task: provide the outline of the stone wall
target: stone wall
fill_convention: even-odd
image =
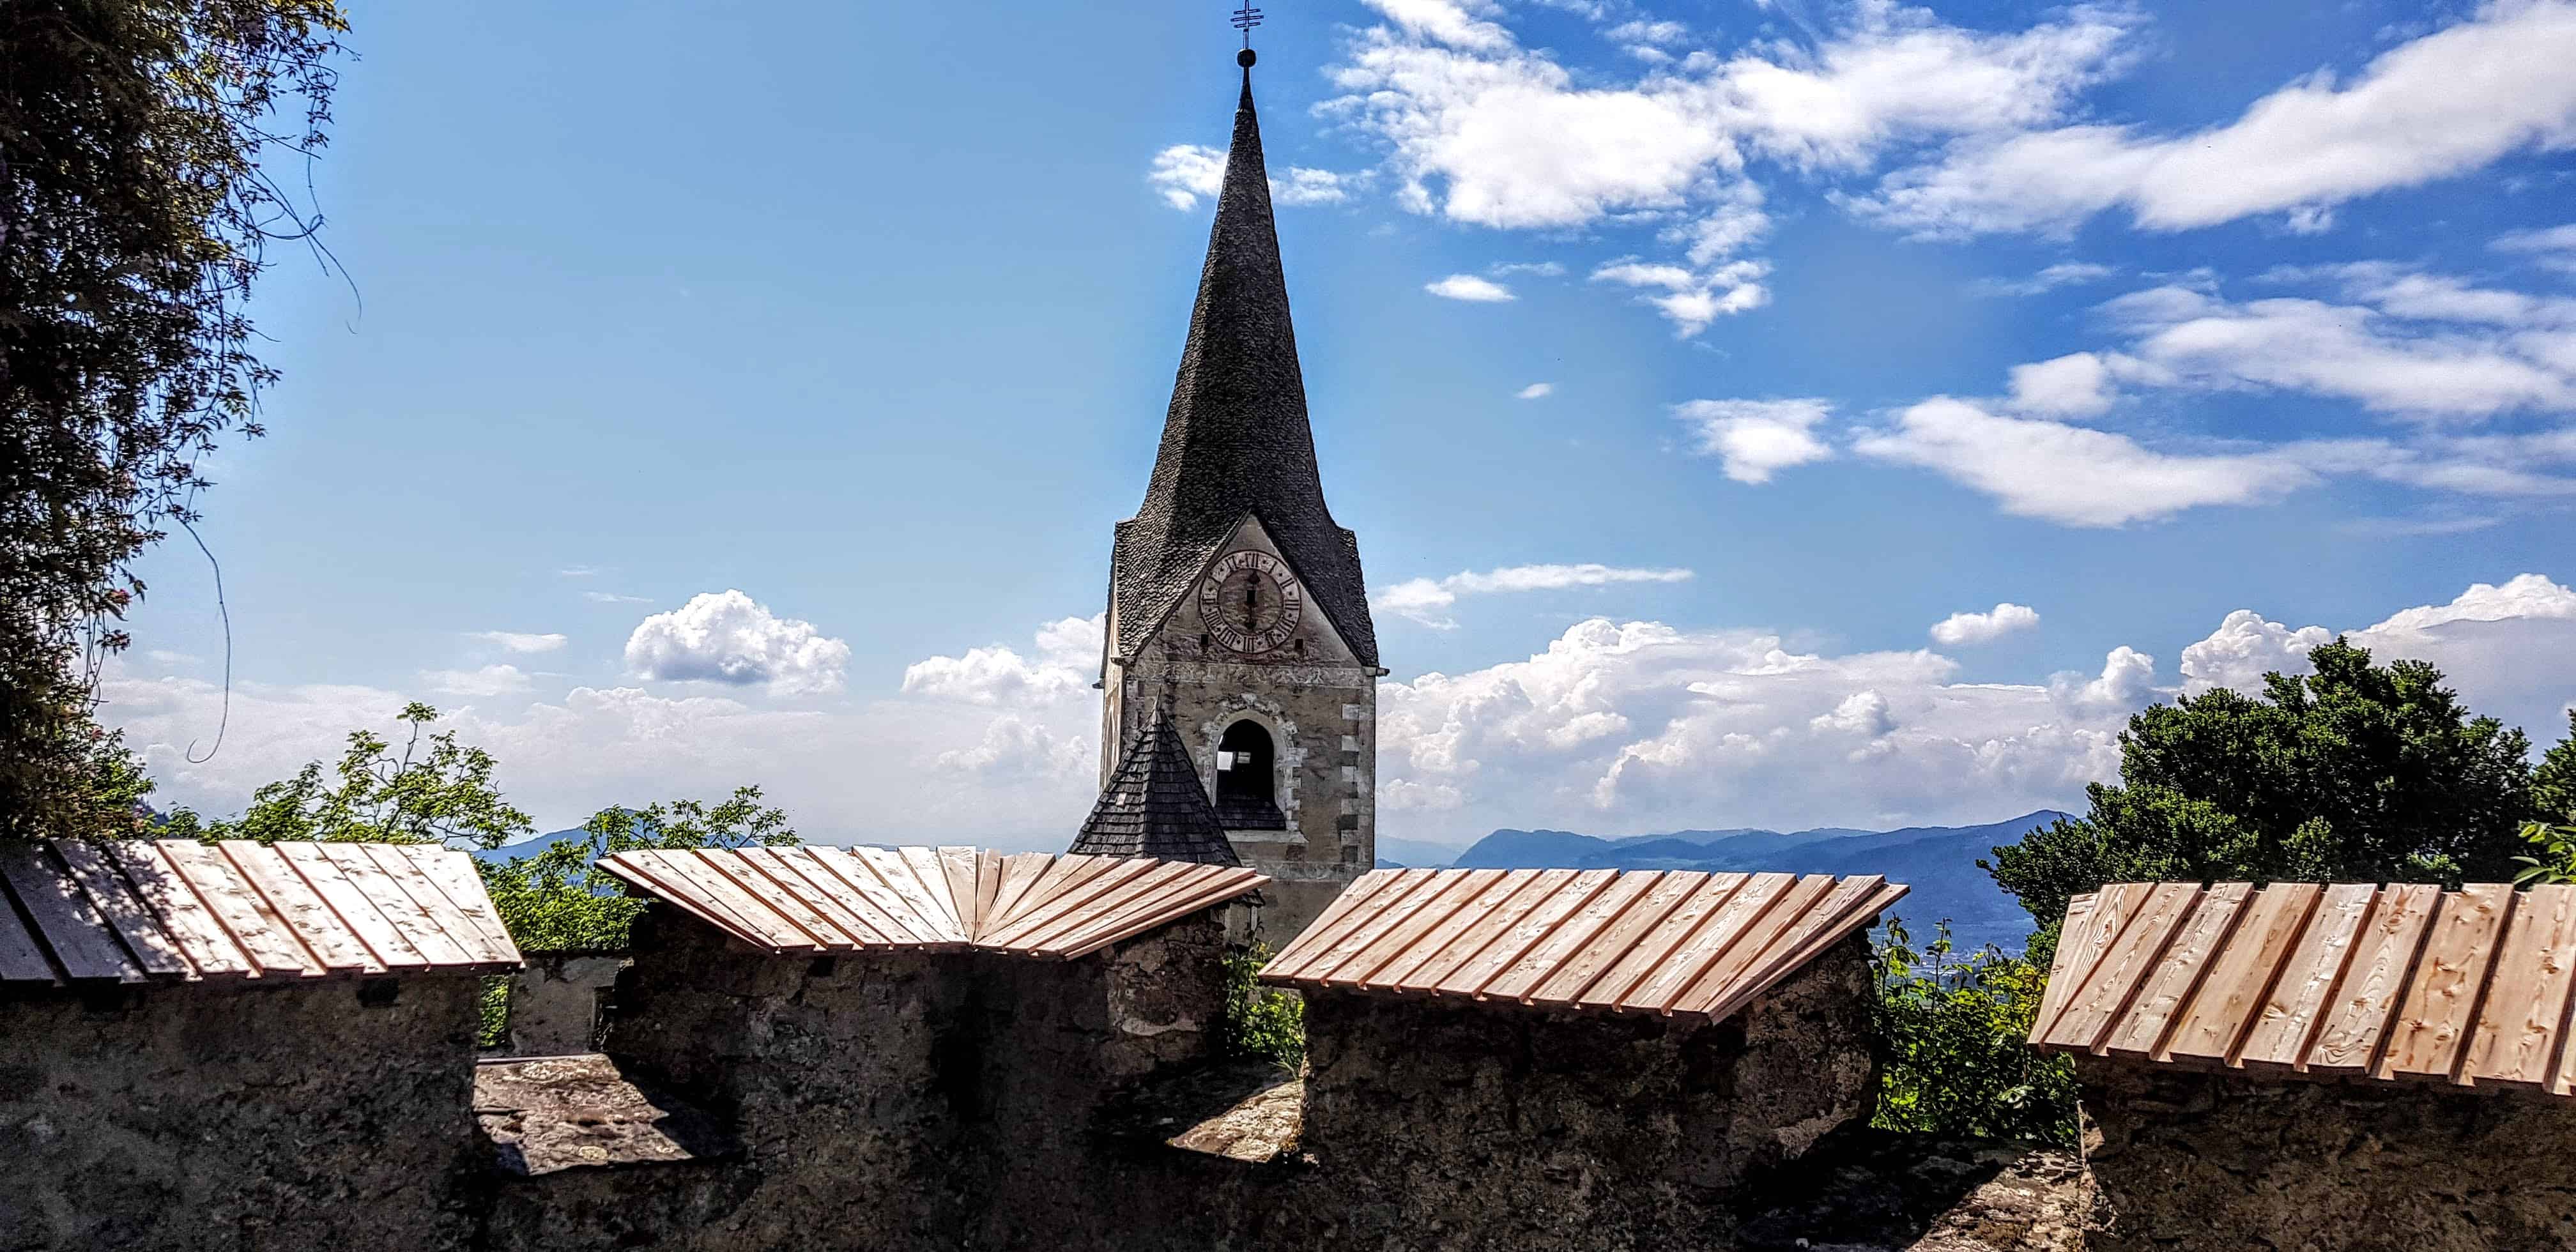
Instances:
[[[91,992],[12,988],[0,992],[0,1249],[243,1250],[453,1249],[468,1246],[473,1222],[465,1198],[476,1142],[469,1106],[474,1058],[477,980],[468,976],[401,979],[221,982],[117,988]]]
[[[604,1021],[604,1005],[627,956],[623,951],[526,952],[524,969],[513,975],[509,997],[506,1053],[518,1056],[569,1055],[596,1051]]]
[[[2078,1057],[2089,1162],[2104,1214],[2090,1246],[2101,1249],[2234,1250],[2256,1247],[2322,1252],[2401,1248],[2411,1252],[2576,1248],[2576,1105],[2559,1098],[2377,1084],[2274,1080]]]
[[[1329,992],[1307,996],[1310,1068],[1303,1147],[1325,1176],[1346,1237],[1370,1247],[1575,1249],[1722,1246],[1757,1177],[1801,1156],[1828,1132],[1867,1116],[1876,1080],[1867,1027],[1868,979],[1866,941],[1854,936],[1727,1022],[1707,1026],[1682,1018],[1544,1013],[1498,1006]]]

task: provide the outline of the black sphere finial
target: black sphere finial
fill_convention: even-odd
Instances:
[[[1254,50],[1247,47],[1238,52],[1236,59],[1238,65],[1247,69],[1254,65],[1257,58]]]

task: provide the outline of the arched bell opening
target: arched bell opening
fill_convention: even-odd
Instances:
[[[1230,724],[1219,740],[1216,765],[1216,806],[1221,824],[1228,829],[1285,829],[1286,820],[1277,802],[1277,748],[1268,729],[1258,722],[1247,718]]]

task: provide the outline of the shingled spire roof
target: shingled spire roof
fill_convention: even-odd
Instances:
[[[1130,747],[1069,851],[1074,853],[1236,865],[1240,863],[1221,826],[1215,810],[1167,713],[1159,713]]]
[[[1247,64],[1227,163],[1191,323],[1150,485],[1135,518],[1118,525],[1113,555],[1114,654],[1133,657],[1248,512],[1258,518],[1358,661],[1374,667],[1378,661],[1355,536],[1332,521],[1320,486]]]

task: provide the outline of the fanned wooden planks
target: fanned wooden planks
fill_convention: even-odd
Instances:
[[[2114,884],[2073,904],[2030,1043],[2042,1050],[2321,1078],[2367,1077],[2374,1080],[2576,1094],[2576,1052],[2568,1039],[2576,997],[2576,886],[2544,886],[2522,893],[2500,884],[2471,884],[2449,893],[2431,885],[2219,883],[2205,888],[2182,884]]]
[[[622,852],[598,862],[606,871],[648,896],[665,901],[756,949],[781,954],[895,949],[949,950],[979,949],[1058,959],[1076,959],[1214,905],[1246,895],[1271,880],[1251,870],[1183,862],[1073,855],[1000,854],[961,847],[887,849],[800,847]]]
[[[501,926],[467,854],[431,845],[391,845],[121,840],[99,843],[45,841],[0,850],[0,981],[191,981],[214,978],[291,979],[380,975],[391,972],[496,973],[519,967],[520,955]]]
[[[1722,1020],[1870,921],[1906,890],[1877,878],[1665,871],[1381,870],[1363,876],[1261,972],[1261,981],[1275,985],[1620,1012],[1645,1012]]]

